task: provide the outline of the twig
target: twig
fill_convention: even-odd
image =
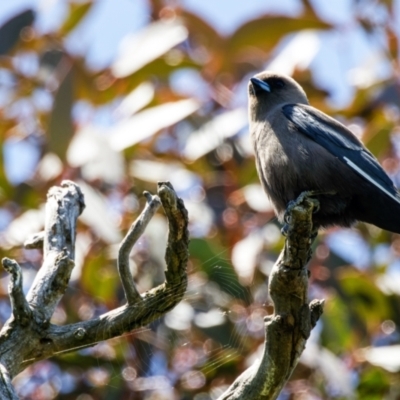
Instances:
[[[31,310],[23,292],[23,285],[21,268],[17,262],[8,258],[3,258],[2,263],[4,268],[11,276],[9,284],[9,294],[12,308],[12,312],[15,319],[17,321],[23,326],[28,325],[32,317],[32,310]]]
[[[161,204],[160,200],[158,196],[153,196],[148,192],[144,192],[147,202],[146,206],[140,215],[131,226],[120,246],[118,254],[118,269],[121,281],[128,304],[131,305],[141,300],[140,294],[137,290],[129,265],[129,255],[134,245],[143,233],[148,224]]]
[[[13,376],[34,362],[59,354],[94,345],[100,341],[119,336],[136,328],[141,327],[155,320],[170,310],[182,299],[187,285],[186,266],[188,258],[188,216],[182,200],[178,198],[170,183],[161,181],[158,186],[158,197],[147,194],[148,204],[138,219],[132,226],[121,246],[119,260],[122,265],[121,279],[127,292],[136,290],[134,283],[129,290],[125,281],[128,265],[128,258],[131,247],[141,234],[161,202],[166,213],[169,225],[169,232],[165,259],[167,266],[165,283],[143,294],[136,303],[131,296],[131,302],[92,320],[63,326],[49,324],[50,310],[65,290],[73,264],[70,256],[74,251],[74,244],[72,240],[61,239],[55,244],[45,243],[45,256],[42,277],[34,282],[35,291],[31,298],[30,307],[42,304],[45,310],[40,312],[33,307],[33,318],[28,327],[15,326],[10,319],[0,333],[0,348],[5,351],[0,354],[0,360],[10,375]],[[69,181],[63,188],[52,189],[47,210],[55,217],[64,218],[68,215],[76,219],[82,203],[79,188]],[[60,220],[55,224],[46,224],[45,237],[58,238],[64,228],[64,235],[70,235],[72,227],[76,227],[76,221],[71,220],[66,224]],[[53,201],[54,194],[58,201]],[[54,204],[59,208],[53,209]],[[20,349],[16,353],[15,348]],[[61,245],[65,246],[60,250]]]

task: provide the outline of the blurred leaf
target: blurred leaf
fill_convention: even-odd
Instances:
[[[218,146],[223,143],[224,139],[233,136],[247,125],[247,110],[240,108],[235,110],[226,112],[217,116],[212,120],[201,127],[198,131],[194,132],[190,135],[183,152],[184,156],[189,160],[193,161],[213,150]]]
[[[80,186],[85,198],[86,207],[79,219],[91,228],[93,232],[99,236],[105,243],[111,244],[120,242],[122,238],[116,221],[112,218],[109,207],[104,196],[89,185],[82,181],[78,181],[79,186]]]
[[[121,153],[113,150],[104,134],[103,130],[92,126],[86,126],[78,131],[74,136],[68,148],[67,154],[67,158],[69,165],[75,168],[80,167],[82,175],[86,180],[90,182],[98,180],[112,184],[117,184],[122,182],[125,174],[123,157]]]
[[[5,161],[4,156],[5,158],[4,150],[5,150],[3,145],[4,139],[4,133],[10,128],[7,123],[7,121],[2,121],[0,124],[0,132],[3,134],[0,134],[0,145],[1,149],[0,154],[0,204],[6,199],[12,198],[13,186],[9,182],[6,175],[5,171],[5,167],[4,163]]]
[[[151,62],[131,75],[121,79],[116,79],[111,73],[107,79],[110,83],[104,87],[100,87],[98,83],[103,74],[107,75],[107,71],[101,74],[88,70],[80,60],[75,60],[75,90],[77,99],[84,99],[93,104],[98,105],[114,101],[119,96],[126,96],[144,82],[151,80],[164,81],[168,81],[170,74],[178,69],[185,67],[199,69],[199,65],[195,63],[187,57],[184,57],[178,65],[169,65],[164,58],[159,58]]]
[[[29,236],[35,234],[39,232],[43,229],[45,221],[45,217],[44,204],[42,207],[36,210],[29,210],[23,213],[16,218],[11,222],[7,228],[4,233],[4,240],[2,243],[2,247],[7,249],[16,246],[20,246],[27,240]]]
[[[268,64],[268,69],[279,71],[293,77],[295,69],[304,71],[309,67],[312,61],[319,52],[321,45],[321,38],[317,30],[304,30],[292,35],[285,43],[280,50]],[[307,88],[303,86],[303,89],[306,91],[308,98],[310,94],[307,90]]]
[[[149,82],[143,82],[128,94],[122,101],[115,111],[116,115],[120,117],[129,117],[150,103],[154,97],[155,90],[154,86]]]
[[[369,368],[362,373],[360,379],[357,390],[358,391],[359,399],[372,400],[380,400],[385,398],[388,393],[390,389],[390,381],[388,376],[381,370],[377,368]]]
[[[129,147],[149,137],[163,129],[180,121],[196,111],[201,106],[198,102],[192,99],[181,100],[181,101],[166,103],[155,107],[149,108],[120,123],[111,130],[110,143],[112,148],[119,151]]]
[[[325,303],[324,310],[322,317],[323,323],[323,330],[321,336],[323,345],[335,353],[351,348],[354,343],[354,333],[351,328],[350,321],[350,316],[346,305],[339,296],[334,295]]]
[[[389,346],[370,347],[360,350],[362,357],[371,364],[381,367],[392,373],[399,372],[400,370],[400,345],[393,345]]]
[[[372,154],[378,157],[383,153],[387,151],[390,146],[391,129],[381,127],[381,129],[375,131],[375,134],[368,138],[368,141],[365,142],[365,144]]]
[[[21,31],[26,27],[32,25],[35,17],[34,11],[30,9],[22,12],[10,19],[0,27],[0,55],[6,54],[17,42],[20,36]]]
[[[368,125],[366,130],[362,138],[364,143],[369,150],[378,158],[382,153],[386,153],[391,146],[391,134],[393,127],[393,123],[388,121],[385,116],[383,111],[378,109],[374,111],[372,115],[372,119]]]
[[[399,38],[396,32],[388,26],[387,28],[386,26],[386,33],[388,45],[388,50],[392,59],[396,60],[398,59],[399,51]]]
[[[198,64],[188,57],[184,56],[180,63],[176,65],[171,65],[166,62],[165,58],[159,58],[149,63],[144,67],[134,73],[130,76],[126,78],[125,82],[128,82],[135,87],[144,81],[151,79],[159,81],[167,81],[168,77],[174,72],[178,69],[189,68],[200,69],[199,63]]]
[[[261,185],[257,183],[252,183],[254,184],[249,184],[243,187],[243,195],[245,200],[252,209],[258,212],[273,212],[273,207],[271,201],[263,189]]]
[[[140,32],[132,35],[126,38],[119,52],[119,55],[111,67],[112,73],[117,77],[121,78],[130,75],[165,53],[169,50],[185,40],[188,35],[187,29],[179,22],[167,22],[159,21],[148,26]]]
[[[235,244],[232,250],[232,263],[241,282],[246,285],[250,285],[253,280],[255,269],[259,261],[259,256],[263,247],[264,241],[263,232],[260,230],[255,230]]]
[[[304,8],[303,15],[307,15],[316,19],[319,19],[317,14],[315,12],[310,0],[301,0],[302,3]]]
[[[194,14],[187,11],[183,11],[181,15],[183,20],[189,31],[190,40],[194,43],[195,49],[200,46],[204,46],[204,50],[215,52],[219,49],[224,45],[224,40],[213,27],[206,22],[197,15]]]
[[[373,33],[376,26],[371,20],[367,18],[362,17],[357,19],[360,25],[368,35]]]
[[[335,397],[343,396],[347,399],[354,399],[353,378],[351,369],[342,359],[327,349],[316,344],[311,342],[312,343],[308,343],[300,359],[301,363],[319,371],[324,377],[329,387],[335,388],[338,392]]]
[[[74,29],[89,11],[93,4],[92,0],[87,2],[70,2],[70,8],[69,13],[67,18],[60,29],[60,34],[64,36]]]
[[[60,62],[64,59],[65,61],[65,54],[63,50],[56,48],[47,48],[40,56],[38,76],[40,82],[49,87],[57,84],[57,70],[60,66]],[[76,68],[74,68],[74,82],[76,79]]]
[[[116,300],[116,294],[119,283],[119,278],[116,267],[115,265],[110,264],[110,260],[107,259],[105,249],[98,251],[85,259],[85,264],[83,268],[81,282],[84,290],[86,291],[97,300],[101,299],[102,302],[111,302]]]
[[[42,158],[37,167],[36,174],[42,181],[50,181],[55,179],[62,173],[63,169],[63,165],[60,159],[53,153],[46,153]]]
[[[165,324],[171,329],[179,331],[186,330],[190,329],[190,328],[195,312],[191,304],[183,300],[179,303],[170,311],[165,315]]]
[[[228,54],[225,58],[228,62],[230,57],[234,60],[240,57],[241,53],[252,47],[260,49],[267,53],[271,51],[276,44],[281,40],[283,36],[293,32],[308,29],[330,29],[330,25],[316,18],[315,15],[306,15],[296,18],[292,18],[267,15],[261,18],[253,20],[243,25],[227,40],[225,44]]]
[[[71,113],[74,98],[73,93],[73,82],[74,78],[73,69],[72,66],[62,81],[56,93],[48,127],[47,129],[48,143],[48,150],[56,154],[62,160],[64,160],[67,149],[74,132],[74,130]]]
[[[338,276],[342,289],[347,295],[351,296],[352,308],[357,312],[360,317],[370,329],[374,329],[378,325],[384,320],[390,318],[391,314],[388,299],[378,288],[374,282],[366,275],[356,270],[347,268],[340,271]]]
[[[130,174],[136,178],[146,181],[156,183],[160,181],[170,181],[176,189],[174,190],[180,190],[176,188],[182,187],[182,181],[186,181],[189,186],[194,184],[199,183],[199,177],[191,171],[187,170],[183,164],[176,162],[166,163],[168,162],[160,162],[148,160],[137,160],[132,161],[130,165]]]

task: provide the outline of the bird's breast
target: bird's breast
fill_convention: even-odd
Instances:
[[[256,159],[257,170],[264,189],[270,198],[278,215],[283,213],[288,202],[294,198],[296,190],[298,186],[298,178],[299,174],[296,167],[296,163],[291,162],[297,155],[292,153],[292,147],[286,145],[286,141],[277,136],[273,128],[270,124],[259,124],[252,132],[252,136]]]

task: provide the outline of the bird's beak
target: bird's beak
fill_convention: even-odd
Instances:
[[[257,78],[251,78],[250,80],[254,87],[256,91],[259,90],[263,90],[269,92],[271,92],[271,89],[269,84]]]

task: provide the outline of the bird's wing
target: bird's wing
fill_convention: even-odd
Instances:
[[[295,125],[298,131],[317,143],[353,170],[388,196],[400,204],[400,197],[392,182],[375,158],[349,130],[341,124],[323,113],[310,106],[299,104],[289,104],[282,107],[284,116]]]

